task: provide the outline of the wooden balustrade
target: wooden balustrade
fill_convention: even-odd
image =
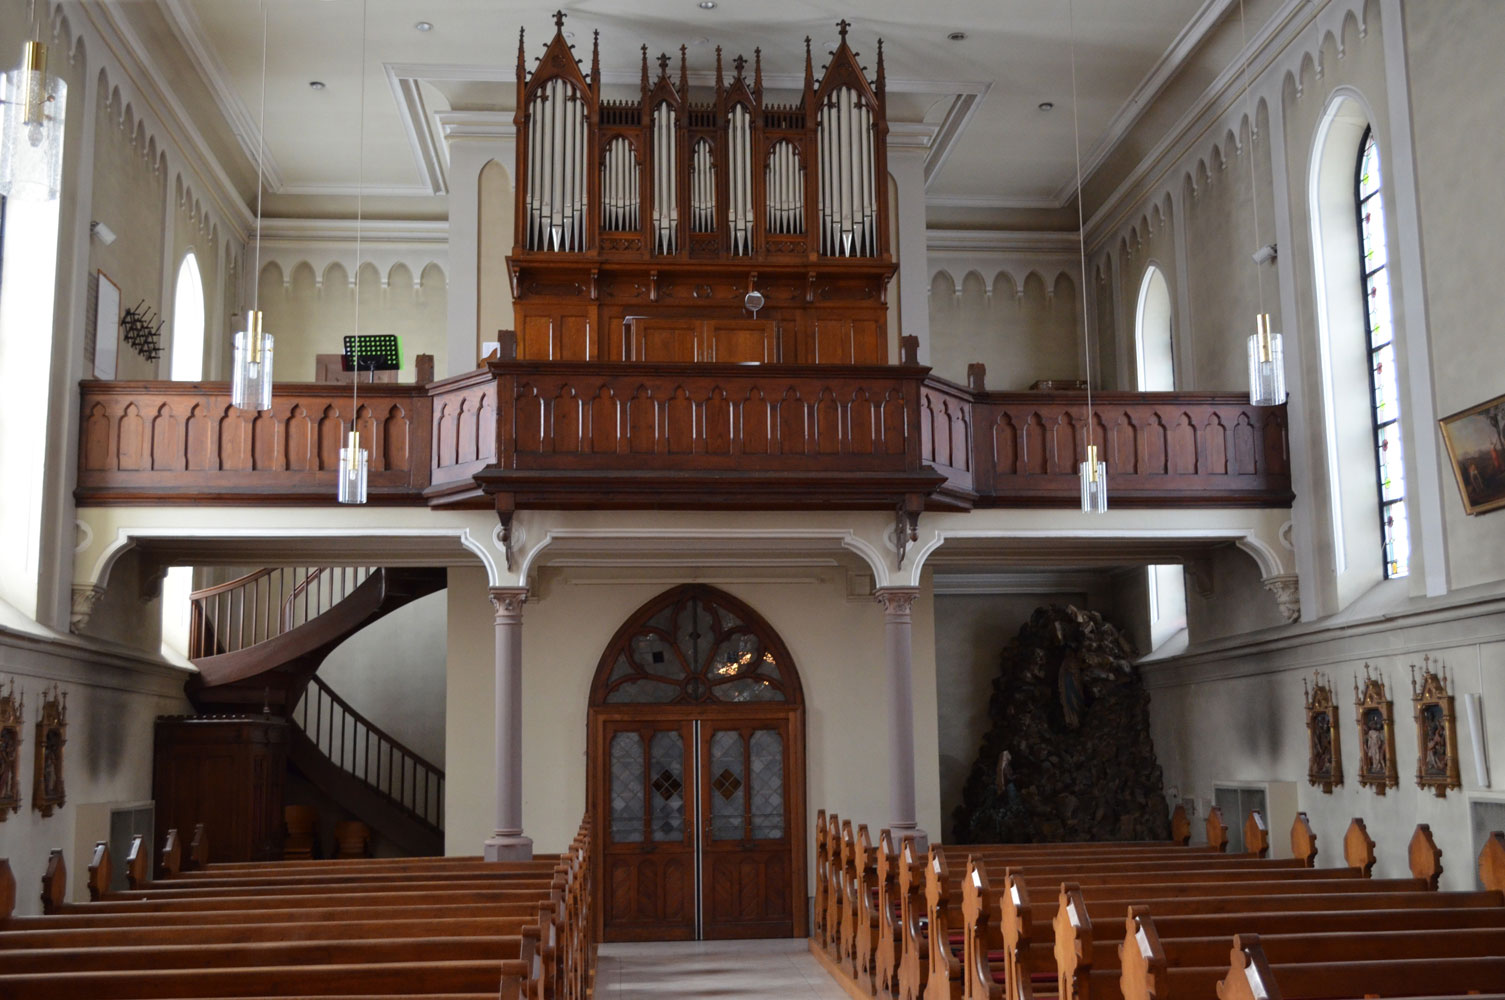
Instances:
[[[507,361],[425,386],[381,385],[360,396],[362,440],[372,448],[370,493],[374,502],[569,508],[890,508],[897,503],[962,510],[980,506],[1056,507],[1077,504],[1076,469],[1087,444],[1085,394],[1078,392],[986,392],[936,379],[920,366],[830,366]],[[351,414],[343,386],[279,385],[272,410],[254,414],[231,408],[223,383],[85,382],[82,393],[79,504],[256,502],[333,503],[337,454]],[[1096,393],[1091,435],[1108,467],[1111,506],[1288,506],[1292,498],[1284,407],[1251,407],[1243,395],[1195,393]]]
[[[242,502],[334,503],[340,446],[351,427],[352,401],[347,387],[330,384],[278,384],[271,409],[257,413],[231,407],[228,383],[131,381],[111,382],[86,381],[82,387],[80,467],[76,494],[79,504]],[[369,495],[374,503],[416,503],[429,480],[430,399],[427,387],[378,384],[361,393],[356,421],[363,445],[369,449]]]

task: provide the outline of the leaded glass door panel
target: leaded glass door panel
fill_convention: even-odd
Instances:
[[[695,871],[694,722],[682,721],[623,720],[607,723],[603,734],[605,799],[608,803],[603,853],[602,903],[615,940],[683,940],[696,938]]]
[[[775,718],[750,719],[718,718],[700,723],[702,822],[701,873],[703,938],[710,939],[786,936],[793,933],[794,900],[790,890],[790,860],[793,843],[789,812],[790,761],[788,720]]]

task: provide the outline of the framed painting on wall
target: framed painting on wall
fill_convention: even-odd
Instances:
[[[1338,737],[1339,729],[1338,710],[1333,696],[1331,680],[1314,671],[1311,689],[1304,680],[1309,753],[1309,783],[1314,786],[1320,785],[1324,793],[1331,793],[1334,787],[1343,785],[1343,772],[1341,758],[1341,741]]]
[[[1480,514],[1505,507],[1505,394],[1441,419],[1439,424],[1460,491],[1465,512],[1470,515]]]
[[[56,684],[48,691],[44,691],[40,715],[36,725],[36,737],[32,807],[45,818],[50,817],[55,809],[65,804],[66,796],[64,777],[64,747],[66,743],[67,693],[60,691]]]
[[[1446,790],[1462,788],[1458,755],[1454,698],[1449,689],[1445,666],[1440,675],[1430,667],[1430,658],[1426,657],[1419,687],[1414,664],[1412,668],[1413,708],[1417,728],[1418,754],[1416,780],[1419,788],[1434,790],[1438,798],[1445,797]]]
[[[5,695],[0,697],[0,822],[4,821],[10,814],[19,810],[22,797],[20,779],[20,754],[23,736],[22,729],[22,719],[24,707],[24,695],[18,698],[15,691],[15,682],[13,678]]]
[[[1361,691],[1356,675],[1355,680],[1355,698],[1359,753],[1358,778],[1360,785],[1374,788],[1379,795],[1384,795],[1388,787],[1398,787],[1393,720],[1393,703],[1388,697],[1383,677],[1370,675],[1370,666],[1366,662],[1364,683]]]

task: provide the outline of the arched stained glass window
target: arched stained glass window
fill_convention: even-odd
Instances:
[[[1367,333],[1372,407],[1377,464],[1384,569],[1387,579],[1408,574],[1410,549],[1400,417],[1399,385],[1392,319],[1380,153],[1371,128],[1360,142],[1356,173],[1357,215]]]
[[[686,704],[728,702],[800,702],[799,681],[781,641],[754,613],[712,588],[690,585],[664,594],[617,635],[608,651],[610,669],[597,673],[595,704]]]

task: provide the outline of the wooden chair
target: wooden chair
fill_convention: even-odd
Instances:
[[[311,860],[315,857],[316,837],[318,814],[314,807],[303,805],[286,805],[284,811],[285,835],[283,853],[283,860]]]
[[[370,856],[370,828],[360,821],[343,821],[335,825],[336,858],[362,858]]]

